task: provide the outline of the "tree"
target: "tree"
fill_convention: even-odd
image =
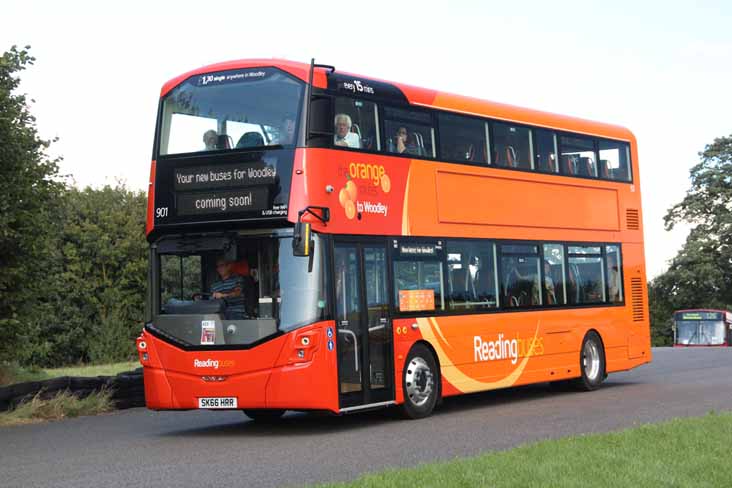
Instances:
[[[107,186],[100,189],[87,188],[83,190],[69,188],[61,199],[62,226],[58,236],[56,257],[48,265],[54,272],[48,283],[50,300],[45,303],[53,312],[53,318],[45,321],[45,327],[36,327],[36,335],[31,349],[34,355],[27,362],[51,366],[83,362],[109,362],[131,359],[134,354],[134,339],[140,332],[144,313],[147,261],[147,250],[144,232],[146,197],[144,193],[130,191],[120,184],[115,187]]]
[[[732,136],[717,138],[700,153],[700,162],[690,170],[691,185],[684,199],[670,209],[664,219],[668,231],[681,221],[694,225],[684,245],[672,262],[668,270],[650,283],[651,319],[655,339],[666,341],[670,333],[668,325],[672,311],[685,308],[709,308],[732,309]]]
[[[28,333],[23,321],[36,296],[43,291],[41,287],[45,273],[43,269],[33,264],[41,262],[49,247],[49,241],[55,221],[53,211],[64,184],[58,179],[58,159],[49,158],[47,152],[50,142],[39,138],[34,117],[30,112],[26,95],[16,93],[20,82],[18,74],[35,62],[27,47],[21,50],[14,46],[0,57],[0,338],[0,362],[14,358],[17,350],[25,342],[20,339]]]

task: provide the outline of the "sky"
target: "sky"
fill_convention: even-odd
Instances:
[[[732,135],[732,1],[512,1],[320,2],[315,0],[254,2],[242,1],[108,2],[4,0],[0,50],[29,45],[37,63],[22,74],[21,90],[35,100],[32,106],[42,138],[58,138],[50,153],[64,157],[61,168],[78,186],[114,184],[121,179],[132,189],[146,190],[160,86],[169,79],[200,66],[233,59],[278,57],[307,62],[312,58],[350,72],[485,99],[622,125],[634,132],[638,141],[648,277],[652,278],[663,272],[684,241],[688,230],[683,224],[670,233],[664,230],[663,217],[670,207],[682,200],[689,185],[689,169],[699,161],[698,152],[717,137]]]

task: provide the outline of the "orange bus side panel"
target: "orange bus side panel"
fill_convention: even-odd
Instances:
[[[395,320],[395,381],[400,385],[405,359],[412,345],[419,340],[425,340],[436,351],[442,374],[443,396],[517,386],[530,383],[575,378],[580,375],[580,351],[583,338],[588,330],[596,330],[602,338],[606,354],[608,372],[623,370],[648,362],[648,357],[629,358],[628,343],[633,326],[627,307],[612,307],[573,309],[570,317],[565,310],[447,316],[430,317]],[[419,331],[412,331],[412,323],[418,324]],[[399,393],[396,401],[404,401]]]
[[[500,177],[465,174],[446,171],[437,171],[436,197],[438,204],[438,220],[442,223],[473,224],[487,224],[491,225],[614,231],[619,231],[618,196],[614,189],[600,188],[578,185],[546,183],[511,177]],[[560,202],[563,207],[554,209],[550,208]],[[463,205],[454,205],[459,201],[467,202]]]

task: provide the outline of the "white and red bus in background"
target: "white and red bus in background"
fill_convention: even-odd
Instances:
[[[674,347],[707,346],[732,346],[732,313],[728,311],[707,309],[693,309],[691,310],[683,310],[675,312],[673,316]]]

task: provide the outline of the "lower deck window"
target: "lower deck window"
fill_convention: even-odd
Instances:
[[[398,311],[405,312],[444,310],[443,282],[442,263],[438,261],[401,260],[394,262],[395,301]]]

